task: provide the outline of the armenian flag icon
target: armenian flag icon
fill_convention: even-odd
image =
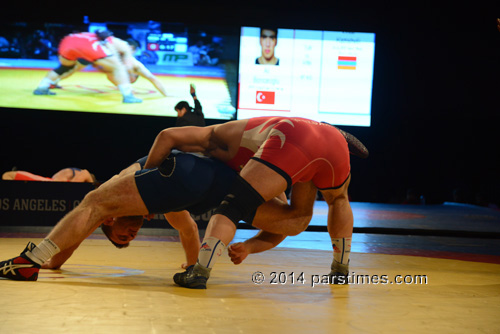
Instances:
[[[338,69],[347,70],[354,70],[356,69],[357,61],[357,57],[353,56],[338,56]]]

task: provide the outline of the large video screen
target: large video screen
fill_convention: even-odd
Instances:
[[[202,105],[206,119],[226,120],[235,119],[237,91],[237,68],[239,45],[239,27],[223,27],[150,21],[140,22],[94,22],[83,16],[82,21],[74,24],[64,23],[0,22],[0,107],[100,113],[109,113],[148,116],[178,116],[174,108],[179,101],[186,101],[194,108],[193,98],[190,93],[190,84],[195,85],[197,97]],[[33,93],[48,72],[59,66],[58,48],[62,38],[72,33],[92,32],[105,29],[111,31],[114,37],[127,41],[132,39],[139,43],[134,55],[166,90],[166,97],[153,81],[145,75],[130,76],[133,93],[142,103],[124,103],[118,87],[103,70],[94,64],[80,64],[74,72],[50,87],[50,95],[38,95]]]
[[[242,27],[240,39],[239,72],[239,92],[237,118],[242,119],[260,116],[283,116],[304,117],[337,125],[360,126],[368,127],[371,123],[371,105],[375,42],[375,33],[369,33],[287,29],[278,29],[271,27]]]

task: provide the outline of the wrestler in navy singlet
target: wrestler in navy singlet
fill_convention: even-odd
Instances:
[[[172,153],[162,164],[159,168],[145,169],[135,172],[135,180],[139,193],[150,213],[162,213],[186,210],[195,215],[202,214],[218,206],[228,192],[231,185],[237,173],[223,163],[217,160],[186,153]],[[143,167],[147,156],[137,161]]]

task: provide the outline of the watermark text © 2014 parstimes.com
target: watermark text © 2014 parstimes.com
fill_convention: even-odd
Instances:
[[[320,285],[331,284],[332,276],[325,274],[307,274],[303,272],[269,272],[267,275],[260,271],[252,273],[252,283],[259,285],[263,284],[278,285],[308,285],[312,287]],[[379,275],[357,274],[353,272],[345,276],[337,276],[336,278],[337,284],[362,285],[424,285],[428,284],[428,276],[419,274],[407,275],[396,275],[392,276],[388,275]]]

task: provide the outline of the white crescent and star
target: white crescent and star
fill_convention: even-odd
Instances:
[[[265,96],[262,92],[258,92],[257,95],[256,100],[257,98],[257,102],[262,102],[264,101],[266,97]]]

